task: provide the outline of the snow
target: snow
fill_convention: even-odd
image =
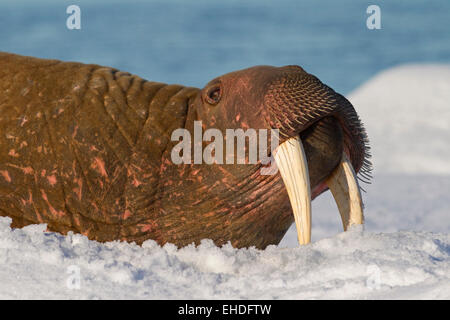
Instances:
[[[395,173],[450,174],[450,149],[449,145],[450,137],[450,65],[405,65],[390,69],[377,75],[354,92],[350,94],[349,99],[357,109],[358,113],[364,122],[371,142],[374,164],[377,171]]]
[[[218,249],[210,240],[205,240],[198,247],[190,246],[178,250],[172,244],[161,247],[151,240],[144,243],[142,247],[133,244],[114,242],[103,244],[88,240],[85,236],[71,234],[67,236],[43,232],[45,225],[30,226],[23,229],[11,230],[9,218],[0,218],[0,278],[2,282],[0,298],[27,298],[126,299],[237,299],[249,299],[384,298],[416,298],[439,299],[449,298],[450,287],[449,276],[450,235],[421,232],[403,232],[379,234],[365,232],[359,227],[331,238],[321,240],[304,247],[281,249],[272,245],[265,250],[250,249],[235,249],[230,244]],[[71,280],[78,268],[81,280],[79,290]]]
[[[449,137],[450,65],[410,65],[390,69],[376,76],[348,96],[365,122],[373,146],[375,174],[373,184],[365,187],[366,220],[365,231],[360,226],[343,233],[338,212],[328,192],[313,202],[313,243],[302,247],[297,246],[294,225],[289,231],[279,246],[270,246],[265,250],[249,249],[236,249],[228,245],[218,248],[209,240],[204,240],[199,247],[191,246],[179,249],[172,245],[161,247],[151,240],[141,246],[121,242],[99,243],[77,234],[62,235],[45,231],[45,225],[35,225],[20,229],[10,229],[10,218],[0,218],[0,298],[27,299],[253,299],[450,299],[450,198],[448,194],[450,187]]]

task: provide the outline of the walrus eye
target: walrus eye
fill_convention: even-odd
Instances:
[[[222,93],[221,86],[219,85],[215,85],[208,89],[205,96],[207,102],[212,105],[215,105],[220,101]]]

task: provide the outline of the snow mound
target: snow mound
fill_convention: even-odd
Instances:
[[[271,245],[266,250],[248,249],[236,249],[229,245],[218,248],[209,240],[203,241],[201,245],[177,249],[174,245],[159,246],[153,241],[146,241],[142,247],[122,242],[98,243],[80,235],[71,234],[64,236],[54,233],[44,232],[46,225],[34,225],[19,229],[10,229],[11,218],[0,218],[0,298],[27,299],[37,298],[52,299],[206,299],[321,299],[364,298],[450,299],[450,235],[419,232],[401,232],[381,234],[368,233],[359,228],[302,247],[281,249]]]
[[[450,137],[450,65],[439,64],[433,65],[406,65],[393,68],[379,74],[357,89],[348,96],[365,124],[371,143],[375,172],[450,174],[450,149],[449,145]]]

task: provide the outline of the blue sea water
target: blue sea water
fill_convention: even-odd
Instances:
[[[299,64],[339,92],[346,94],[379,71],[399,64],[411,62],[437,62],[450,63],[450,0],[423,1],[413,0],[366,1],[344,0],[287,0],[283,1],[247,0],[234,1],[192,0],[125,1],[61,0],[0,0],[0,50],[34,56],[108,65],[133,73],[150,80],[196,86],[201,86],[220,74],[255,65],[278,65]],[[67,30],[66,25],[66,9],[71,3],[81,7],[81,30]],[[370,30],[366,27],[367,7],[372,4],[380,5],[381,11],[381,30]]]

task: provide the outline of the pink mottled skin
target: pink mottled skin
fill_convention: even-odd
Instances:
[[[47,179],[49,183],[51,186],[55,186],[57,182],[57,179],[55,175],[50,175],[52,176],[47,176]]]
[[[0,170],[0,173],[6,181],[7,182],[11,183],[10,182],[12,181],[8,171],[6,170]]]
[[[96,157],[91,165],[91,167],[96,169],[99,173],[102,176],[106,178],[108,177],[107,171],[106,171],[105,167],[105,163],[101,158],[97,157]]]
[[[262,164],[212,164],[173,164],[170,151],[178,141],[170,141],[174,129],[185,128],[193,134],[193,121],[202,120],[203,129],[216,128],[225,133],[226,129],[280,129],[282,141],[299,134],[304,142],[314,198],[327,189],[324,183],[345,150],[357,171],[363,166],[365,148],[362,130],[354,118],[354,110],[345,99],[297,66],[278,67],[260,66],[230,73],[214,79],[201,89],[150,82],[133,75],[106,67],[32,58],[0,52],[0,136],[5,137],[0,143],[0,215],[13,217],[13,228],[35,223],[47,223],[49,230],[65,233],[73,231],[99,241],[123,240],[141,243],[150,238],[162,244],[169,242],[181,247],[208,237],[219,246],[229,241],[236,247],[254,246],[262,248],[279,242],[293,221],[289,199],[280,175],[261,175]]]

